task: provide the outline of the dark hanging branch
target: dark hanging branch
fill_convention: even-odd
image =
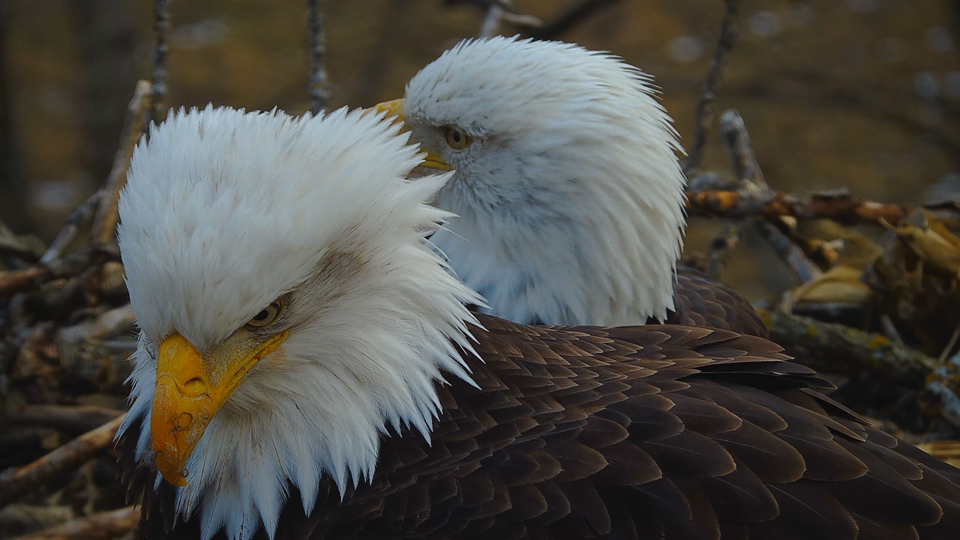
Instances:
[[[688,158],[684,166],[684,172],[689,176],[700,167],[702,160],[702,154],[708,139],[711,126],[713,122],[713,105],[716,99],[716,91],[727,56],[734,44],[736,33],[735,23],[739,5],[739,0],[725,0],[725,10],[721,24],[720,33],[711,64],[703,85],[695,113],[695,131],[692,145],[689,151]]]
[[[554,40],[602,10],[619,2],[621,0],[578,0],[553,20],[545,24],[540,28],[531,32],[529,36],[543,40]]]
[[[310,110],[312,114],[317,114],[325,110],[329,102],[330,95],[328,78],[325,66],[325,39],[322,25],[321,6],[321,0],[307,0],[308,14],[308,30],[310,42],[310,73],[308,87],[311,103]]]
[[[170,0],[154,0],[154,20],[155,42],[152,72],[151,107],[151,115],[145,125],[145,130],[151,121],[158,123],[162,120],[165,114],[167,91],[166,81],[167,77],[166,64],[166,58],[168,50],[167,38],[169,30],[169,6]]]

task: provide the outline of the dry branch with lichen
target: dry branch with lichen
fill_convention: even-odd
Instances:
[[[918,208],[924,208],[939,219],[951,224],[960,224],[960,204],[952,202],[929,205],[913,205],[870,201],[852,195],[845,190],[800,194],[773,192],[756,194],[737,191],[704,190],[687,192],[687,210],[694,214],[706,216],[735,218],[758,217],[770,218],[786,216],[809,219],[830,219],[844,224],[877,223],[884,221],[891,224],[898,224]]]

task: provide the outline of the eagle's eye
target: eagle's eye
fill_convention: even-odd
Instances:
[[[471,145],[473,141],[471,137],[467,135],[464,131],[452,126],[445,127],[445,140],[449,147],[454,150],[461,150],[465,149]]]
[[[278,318],[282,311],[283,307],[283,301],[278,299],[262,310],[250,320],[247,324],[252,327],[264,327],[274,322]]]

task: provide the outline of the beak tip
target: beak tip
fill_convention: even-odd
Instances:
[[[187,483],[184,468],[179,464],[177,459],[172,459],[166,452],[160,451],[155,448],[155,453],[154,462],[158,471],[167,482],[178,487],[184,487]]]
[[[162,477],[170,484],[177,487],[183,487],[187,485],[186,477],[181,471],[161,468],[159,470]]]

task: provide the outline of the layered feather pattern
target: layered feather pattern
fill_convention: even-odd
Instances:
[[[473,329],[482,362],[469,360],[478,388],[459,382],[437,388],[444,411],[434,427],[431,445],[410,429],[392,433],[383,441],[373,481],[348,490],[342,502],[332,481],[323,480],[316,509],[307,517],[298,505],[288,505],[281,516],[276,538],[435,538],[558,539],[591,538],[692,540],[823,540],[954,539],[960,523],[960,471],[868,425],[862,418],[817,392],[829,385],[782,354],[774,343],[721,330],[676,326],[652,326],[605,329],[593,327],[528,327],[480,315],[485,330]],[[196,523],[173,523],[168,509],[173,492],[165,485],[145,499],[144,525],[149,537],[192,537]]]

